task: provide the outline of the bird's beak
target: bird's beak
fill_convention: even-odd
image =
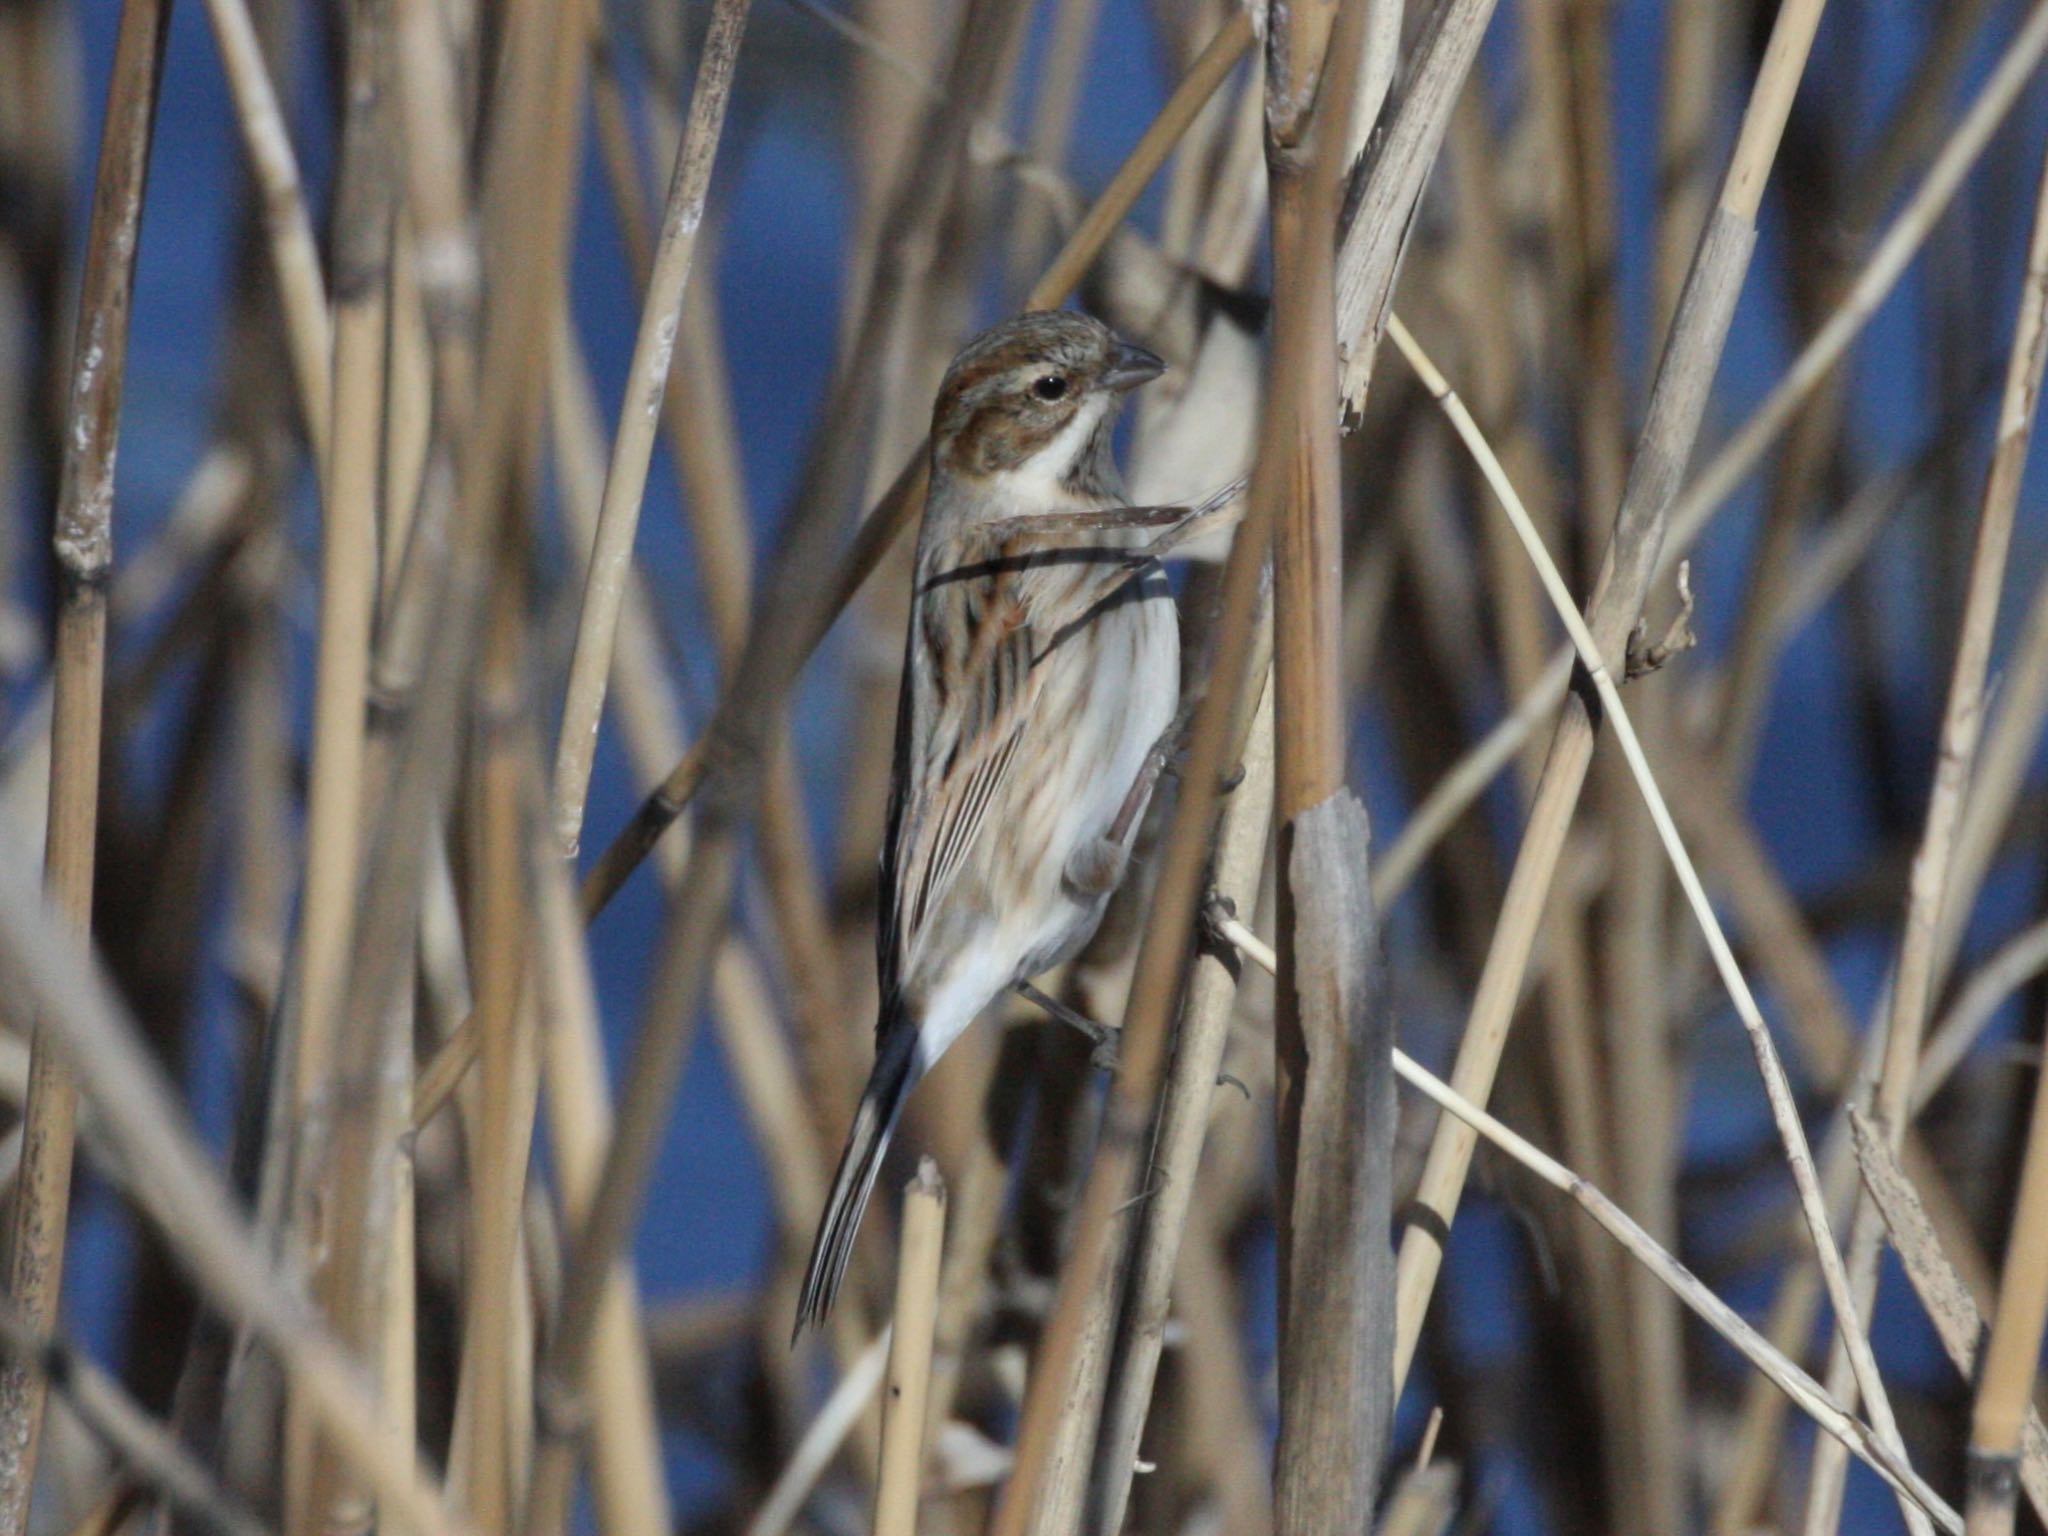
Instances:
[[[1120,339],[1113,346],[1108,366],[1099,381],[1102,386],[1122,393],[1157,378],[1165,371],[1166,365],[1158,356],[1142,347]]]

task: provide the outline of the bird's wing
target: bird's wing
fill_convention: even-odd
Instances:
[[[954,533],[921,551],[899,716],[894,781],[884,850],[880,958],[884,993],[893,992],[922,933],[933,918],[1018,762],[1032,722],[1038,663],[1127,583],[1129,549],[1092,542],[1086,530],[1034,519],[1031,526],[992,523]]]

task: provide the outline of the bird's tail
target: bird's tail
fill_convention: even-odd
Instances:
[[[914,1080],[918,1031],[908,1019],[892,1021],[879,1032],[878,1054],[862,1096],[824,1209],[798,1301],[793,1341],[808,1327],[820,1324],[831,1309],[847,1268],[864,1211],[870,1199],[885,1151]]]

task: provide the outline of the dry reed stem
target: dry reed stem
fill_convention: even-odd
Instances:
[[[1466,408],[1396,317],[1390,317],[1390,332],[1427,387],[1450,416],[1519,534],[1600,698],[1600,702],[1648,808],[1652,822],[1706,940],[1713,962],[1748,1034],[1831,1302],[1842,1322],[1840,1331],[1880,1440],[1903,1462],[1903,1447],[1861,1319],[1862,1314],[1834,1238],[1818,1176],[1790,1086],[1765,1023],[1665,803],[1618,690],[1595,641],[1519,499]],[[1922,1524],[1909,1506],[1905,1510],[1909,1529]]]
[[[520,727],[523,583],[505,560],[492,596],[491,632],[476,702],[469,801],[471,882],[466,937],[477,988],[474,1012],[479,1043],[476,1112],[472,1133],[461,1395],[453,1434],[467,1461],[467,1508],[480,1531],[507,1531],[522,1500],[512,1461],[513,1417],[523,1412],[527,1394],[514,1391],[514,1330],[521,1324],[514,1286],[519,1234],[518,1215],[528,1164],[525,1128],[533,1113],[518,1081],[523,1032],[531,1020],[526,863],[522,833]]]
[[[1986,475],[1956,652],[1954,656],[1922,835],[1912,866],[1899,953],[1891,986],[1883,1059],[1872,1101],[1872,1114],[1894,1151],[1903,1143],[1933,991],[1938,938],[1955,843],[1982,730],[1987,676],[2021,480],[2031,440],[2044,368],[2048,368],[2048,158],[2043,161],[2020,303],[2014,326],[1992,459]],[[1876,1293],[1882,1238],[1882,1218],[1868,1198],[1859,1201],[1851,1232],[1851,1275],[1859,1308],[1867,1312]],[[1839,1525],[1844,1468],[1831,1456],[1817,1456],[1808,1491],[1807,1536],[1822,1536]],[[2005,1419],[1996,1415],[1986,1422],[2005,1432]],[[2011,1435],[2017,1437],[2017,1407],[2012,1410]]]
[[[1366,6],[1296,5],[1269,15],[1266,148],[1275,276],[1274,357],[1289,371],[1286,386],[1268,398],[1253,489],[1278,498],[1272,513],[1274,746],[1281,966],[1274,1026],[1279,1409],[1274,1478],[1274,1528],[1281,1536],[1363,1528],[1371,1519],[1393,1407],[1382,1359],[1391,1337],[1391,1311],[1373,1257],[1391,1223],[1391,1122],[1381,1111],[1379,1087],[1391,1108],[1392,1084],[1372,1056],[1389,1017],[1372,914],[1363,907],[1364,810],[1345,793],[1346,722],[1341,641],[1343,492],[1337,413],[1339,355],[1334,255],[1365,30]],[[1354,887],[1313,874],[1358,860]]]
[[[354,922],[361,832],[365,808],[365,732],[372,624],[378,586],[377,553],[385,391],[386,292],[395,186],[385,93],[385,18],[380,0],[362,0],[349,8],[347,90],[336,214],[333,418],[324,470],[319,626],[316,647],[312,742],[291,1093],[303,1151],[295,1163],[295,1224],[317,1198],[331,1109],[329,1075]],[[313,1251],[327,1254],[314,1273],[323,1309],[340,1337],[358,1351],[370,1350],[379,1332],[379,1286],[368,1280],[386,1267],[381,1253],[329,1250],[316,1236]],[[289,1483],[287,1527],[308,1532],[354,1502],[353,1491],[335,1484],[331,1459],[319,1458],[306,1479]]]
[[[1671,510],[1669,545],[1673,558],[1691,548],[1705,524],[1794,417],[1807,396],[1830,373],[1894,287],[2023,90],[2048,47],[2048,3],[2033,7],[1916,189],[1889,224],[1839,306],[1803,348],[1788,371],[1693,479]]]
[[[824,432],[802,479],[764,603],[743,650],[703,739],[713,772],[682,886],[689,897],[673,903],[659,963],[649,987],[647,1021],[636,1044],[618,1122],[588,1213],[571,1245],[560,1310],[540,1381],[543,1432],[525,1526],[532,1536],[550,1536],[565,1526],[574,1470],[574,1430],[587,1380],[591,1342],[607,1277],[634,1223],[687,1054],[736,881],[740,836],[758,798],[760,774],[786,694],[809,649],[811,631],[831,598],[814,573],[830,561],[840,509],[852,496],[858,477],[866,362],[876,336],[887,334],[903,297],[900,264],[884,261],[870,293],[856,343],[833,383]],[[900,183],[885,242],[901,254],[925,239],[934,209],[928,194],[957,164],[971,121],[967,103],[983,98],[996,62],[986,44],[986,6],[977,2],[963,16],[947,95]]]
[[[160,0],[124,0],[116,39],[75,328],[60,483],[50,531],[58,576],[44,873],[45,896],[54,919],[76,936],[90,933],[98,814],[116,461],[138,243],[169,10]],[[32,1332],[50,1334],[60,1307],[78,1107],[77,1090],[60,1038],[39,1019],[34,1026],[22,1156],[9,1230],[6,1289]],[[46,1380],[17,1360],[0,1371],[0,1534],[18,1536],[26,1529],[43,1418]]]
[[[792,1528],[810,1494],[882,1384],[890,1352],[890,1329],[879,1333],[845,1373],[818,1412],[746,1530],[746,1536],[783,1536]]]
[[[926,1438],[925,1415],[945,1223],[946,1190],[935,1163],[926,1156],[906,1186],[901,1218],[895,1305],[883,1408],[881,1452],[873,1526],[874,1536],[916,1536]]]
[[[1342,408],[1355,416],[1363,407],[1393,286],[1423,188],[1445,134],[1455,104],[1495,8],[1496,0],[1450,0],[1432,11],[1413,47],[1406,84],[1343,234],[1335,269],[1335,324],[1341,363]]]
[[[1026,301],[1027,307],[1046,308],[1065,300],[1206,102],[1242,56],[1253,38],[1249,12],[1235,8],[1070,236]],[[914,455],[861,525],[830,583],[830,601],[807,618],[799,661],[807,659],[922,506],[926,465],[921,451]],[[703,786],[708,766],[702,741],[694,743],[592,866],[584,885],[585,908],[593,916],[604,908],[662,834],[689,805]]]
[[[1709,1326],[1774,1383],[1821,1428],[1849,1448],[1899,1494],[1903,1506],[1915,1507],[1950,1532],[1962,1532],[1961,1518],[1869,1427],[1863,1424],[1789,1358],[1774,1347],[1596,1187],[1542,1151],[1397,1048],[1393,1052],[1394,1068],[1401,1078],[1552,1187],[1570,1196]],[[1238,919],[1224,919],[1218,926],[1224,937],[1264,969],[1275,972],[1275,952]]]
[[[172,1244],[185,1268],[229,1316],[246,1325],[281,1362],[342,1454],[386,1508],[422,1536],[460,1536],[422,1464],[387,1438],[375,1402],[350,1358],[273,1272],[266,1245],[245,1221],[185,1122],[176,1098],[142,1045],[135,1025],[81,950],[77,937],[62,930],[14,871],[0,871],[0,959],[34,1002],[102,1126],[116,1161],[111,1171]]]
[[[556,829],[568,856],[577,851],[616,630],[656,432],[668,390],[669,370],[751,0],[718,0],[692,92],[689,122],[679,145],[642,312],[587,573],[554,768],[553,807]]]
[[[565,867],[557,858],[537,859],[535,906],[539,948],[538,973],[545,1001],[542,1041],[548,1127],[565,1227],[573,1227],[585,1215],[612,1128],[600,1016],[578,911]],[[622,1261],[611,1273],[593,1341],[593,1358],[608,1387],[592,1404],[593,1491],[602,1527],[611,1536],[668,1536],[672,1522],[637,1282],[630,1264]]]
[[[1146,1173],[1147,1198],[1130,1260],[1130,1280],[1094,1465],[1094,1516],[1099,1529],[1122,1531],[1165,1336],[1176,1265],[1194,1197],[1204,1143],[1238,991],[1235,969],[1216,954],[1203,954],[1189,980]],[[1241,780],[1224,809],[1215,859],[1214,894],[1240,912],[1256,906],[1272,817],[1272,686],[1269,678],[1262,687],[1245,741]]]
[[[1969,1450],[1967,1507],[1969,1536],[2010,1536],[2015,1522],[2019,1455],[2039,1365],[2044,1326],[2048,1321],[2048,1075],[2038,1079],[2021,1178],[2012,1211],[2010,1240],[1972,1412]]]
[[[267,1527],[221,1487],[211,1471],[181,1446],[168,1427],[147,1413],[117,1381],[60,1333],[46,1333],[33,1326],[12,1299],[0,1298],[0,1336],[12,1367],[17,1363],[57,1386],[58,1394],[92,1433],[104,1442],[131,1475],[202,1528],[226,1536],[266,1536]]]
[[[1950,1359],[1966,1382],[1979,1379],[1980,1347],[1985,1338],[1984,1320],[1969,1288],[1946,1254],[1911,1179],[1862,1110],[1851,1104],[1847,1112],[1864,1184],[1878,1205],[1907,1274]],[[2030,1405],[2022,1427],[2018,1475],[2038,1516],[2048,1517],[2048,1429]]]
[[[314,464],[324,474],[330,456],[332,337],[319,253],[285,119],[245,0],[206,0],[206,8],[235,104],[237,122],[260,195],[263,223],[285,324],[288,357]]]
[[[1607,557],[1589,609],[1596,655],[1618,657],[1643,607],[1664,534],[1666,512],[1695,439],[1754,240],[1756,208],[1818,20],[1821,0],[1787,0],[1777,19],[1715,210],[1709,218],[1666,346]],[[1568,700],[1553,739],[1459,1049],[1452,1082],[1467,1097],[1482,1104],[1491,1089],[1566,834],[1592,754],[1595,723],[1586,700]],[[1433,1139],[1418,1196],[1418,1207],[1435,1212],[1436,1223],[1410,1225],[1403,1240],[1397,1281],[1402,1299],[1395,1372],[1397,1387],[1406,1376],[1442,1256],[1441,1237],[1455,1212],[1475,1143],[1472,1132],[1456,1121],[1443,1121]]]

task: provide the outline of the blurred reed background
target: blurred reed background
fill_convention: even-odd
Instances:
[[[1209,1533],[2010,1531],[2048,1516],[2048,1437],[2032,1412],[2048,1288],[2048,1099],[2037,1093],[2044,1014],[2048,537],[2025,470],[2048,335],[2047,0],[1299,0],[1269,16],[1211,0],[621,0],[596,8],[539,0],[5,0],[0,28],[0,1158],[7,1188],[0,1532]],[[796,1280],[870,1049],[875,889],[925,419],[945,361],[981,323],[1073,298],[1170,360],[1127,435],[1133,498],[1181,503],[1250,476],[1242,516],[1180,578],[1194,726],[1126,888],[1062,995],[1125,1030],[1110,1074],[1079,1035],[1005,1004],[922,1086],[832,1327],[791,1350]]]

